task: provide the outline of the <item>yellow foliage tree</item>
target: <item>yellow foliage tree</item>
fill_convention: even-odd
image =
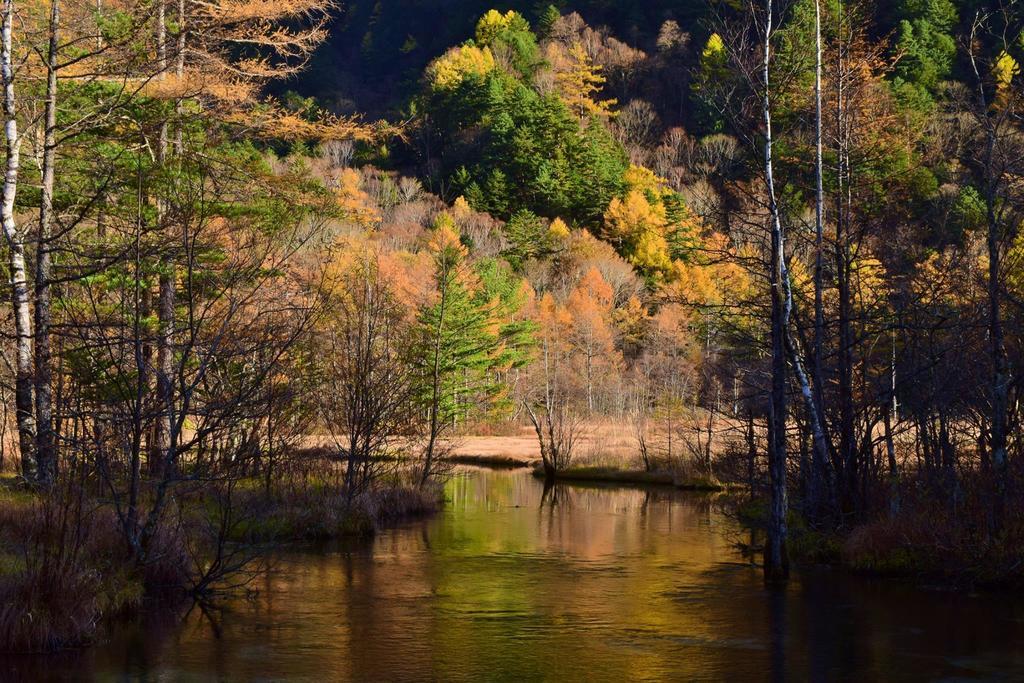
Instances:
[[[629,191],[624,199],[614,198],[605,213],[605,235],[633,265],[649,274],[664,276],[671,272],[672,265],[665,233],[668,223],[663,205],[649,202],[644,193],[635,189]]]
[[[472,215],[473,211],[468,202],[464,196],[459,196],[452,205],[451,212],[456,221],[463,220]]]
[[[632,163],[627,170],[623,177],[627,190],[636,190],[645,194],[660,195],[664,193],[668,188],[668,182],[649,169]]]
[[[623,349],[629,352],[642,348],[651,320],[650,311],[636,295],[632,295],[624,305],[614,310],[612,316],[612,321],[621,340]]]
[[[486,46],[482,48],[472,45],[463,45],[450,49],[443,55],[429,65],[427,71],[427,77],[432,87],[436,90],[442,91],[454,89],[468,77],[482,78],[494,70],[496,64],[490,48]]]
[[[381,219],[380,212],[371,198],[362,187],[363,181],[361,174],[357,170],[349,168],[340,172],[338,179],[338,188],[335,193],[337,205],[346,219],[366,229],[379,223]]]
[[[555,218],[548,227],[548,236],[551,241],[557,243],[563,242],[570,237],[571,232],[567,224],[560,218]]]
[[[569,354],[568,338],[572,319],[566,308],[558,303],[550,292],[546,292],[540,299],[535,302],[536,308],[532,316],[537,325],[537,339],[541,346],[542,363],[548,367],[548,373],[554,373],[561,369]]]
[[[458,243],[461,249],[465,249],[459,239],[459,233],[456,221],[452,214],[447,211],[443,211],[434,218],[428,248],[432,251],[439,251],[443,248]]]
[[[703,239],[703,245],[698,257],[687,262],[677,261],[673,264],[673,276],[662,286],[661,293],[667,299],[698,307],[717,306],[726,303],[739,303],[752,296],[753,283],[749,274],[739,263],[734,250],[730,248],[728,237],[721,233],[712,232]]]
[[[568,297],[567,304],[568,313],[571,317],[569,329],[569,341],[576,353],[577,359],[582,365],[583,375],[585,379],[588,410],[592,412],[595,406],[595,386],[597,377],[607,375],[608,371],[616,369],[622,361],[615,347],[615,336],[611,325],[613,314],[613,290],[596,267],[592,267],[584,275]]]
[[[1019,75],[1020,69],[1018,63],[1011,55],[1004,51],[1001,51],[993,66],[992,71],[997,87],[1002,90],[1009,88],[1014,77]]]
[[[709,37],[707,42],[701,53],[701,63],[706,64],[710,63],[717,64],[723,62],[726,58],[724,41],[718,33],[712,33]]]
[[[614,99],[602,100],[597,98],[607,79],[601,75],[602,66],[594,64],[581,43],[577,41],[568,50],[563,56],[560,49],[553,43],[551,47],[557,50],[556,58],[551,60],[560,97],[569,109],[582,119],[592,115],[606,117],[611,115],[611,108],[618,102]]]
[[[491,44],[496,36],[509,29],[516,20],[522,18],[517,12],[510,10],[503,14],[497,10],[491,9],[481,17],[477,24],[476,28],[475,37],[478,44],[486,46]]]
[[[1020,73],[1020,68],[1017,60],[1005,51],[1001,51],[992,67],[992,73],[996,88],[996,104],[1001,107],[1004,106],[1009,94],[1013,79]]]

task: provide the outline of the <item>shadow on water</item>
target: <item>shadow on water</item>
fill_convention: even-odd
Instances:
[[[155,609],[113,629],[105,642],[78,652],[0,660],[0,680],[250,680],[257,679],[387,681],[454,680],[884,680],[1024,678],[1024,606],[1008,596],[945,594],[828,571],[801,572],[784,589],[766,590],[758,570],[734,549],[740,532],[710,497],[668,490],[582,486],[562,482],[546,487],[526,470],[463,470],[448,483],[446,508],[437,517],[384,532],[371,541],[308,546],[280,554],[246,597],[229,600],[216,614],[195,609],[183,617]]]

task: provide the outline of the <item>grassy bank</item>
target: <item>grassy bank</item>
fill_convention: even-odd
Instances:
[[[0,652],[45,652],[90,643],[107,620],[133,612],[145,601],[183,602],[205,577],[204,572],[226,551],[234,563],[241,557],[258,558],[262,552],[288,542],[372,534],[385,527],[435,512],[442,502],[440,486],[420,488],[397,482],[378,485],[348,501],[333,487],[311,480],[274,491],[270,497],[253,481],[240,481],[230,495],[230,505],[206,496],[183,496],[174,523],[164,523],[154,544],[159,550],[141,564],[129,550],[118,516],[109,504],[67,490],[46,496],[20,488],[12,478],[0,483]],[[223,577],[232,584],[238,575]]]
[[[947,508],[922,505],[841,529],[811,529],[799,514],[791,511],[788,521],[789,535],[788,548],[792,561],[798,565],[829,565],[867,576],[922,581],[954,588],[970,589],[980,587],[1024,589],[1024,557],[1020,550],[1024,545],[1024,520],[1014,519],[997,535],[989,534],[983,519],[961,511],[956,518]],[[764,528],[766,517],[766,506],[761,501],[749,501],[739,505],[739,517],[744,523],[755,528]]]
[[[1018,519],[1014,520],[997,535],[990,535],[981,527],[970,524],[947,524],[935,512],[912,511],[854,527],[842,540],[839,557],[843,565],[856,572],[874,575],[923,579],[959,587],[995,587],[1024,588],[1024,523]]]
[[[108,509],[89,510],[71,525],[68,507],[55,505],[39,496],[16,488],[13,481],[6,481],[0,492],[0,649],[13,652],[47,651],[81,644],[90,640],[103,619],[128,612],[140,606],[147,593],[156,594],[170,582],[185,580],[180,570],[185,566],[178,543],[170,542],[159,560],[143,568],[133,563],[120,531],[116,516]]]
[[[537,461],[509,455],[475,454],[455,454],[442,459],[446,462],[454,464],[501,468],[520,468],[531,467],[535,465]]]
[[[430,515],[437,511],[443,499],[441,487],[433,483],[421,489],[412,485],[398,482],[379,485],[348,500],[338,493],[338,488],[315,480],[302,486],[289,487],[268,497],[258,490],[246,491],[239,498],[244,512],[230,533],[233,540],[254,543],[277,543],[310,540],[326,540],[350,536],[369,536],[382,529],[410,519]]]
[[[712,479],[692,476],[681,476],[675,473],[660,471],[649,471],[638,469],[626,469],[604,466],[578,466],[561,470],[555,474],[555,480],[568,481],[665,486],[683,490],[713,492],[728,491],[729,486]],[[533,472],[535,477],[541,478],[545,476],[543,469],[535,468]]]

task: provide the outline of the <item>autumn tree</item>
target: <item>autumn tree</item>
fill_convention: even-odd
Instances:
[[[378,257],[370,251],[359,256],[332,283],[323,330],[317,338],[318,380],[317,394],[322,420],[339,447],[345,465],[344,492],[349,502],[368,487],[387,465],[387,456],[395,457],[400,438],[416,437],[420,418],[415,401],[414,362],[410,355],[412,330],[409,315],[381,273]]]
[[[582,45],[576,41],[565,54],[553,43],[549,45],[548,58],[552,63],[559,95],[568,108],[582,120],[588,117],[608,117],[612,109],[617,103],[614,99],[602,100],[598,98],[606,79],[601,73],[601,67],[594,64]]]
[[[566,312],[570,319],[568,339],[583,366],[586,388],[586,402],[588,414],[593,414],[595,409],[595,379],[618,372],[621,360],[615,347],[614,330],[612,326],[613,305],[611,288],[597,269],[592,267],[581,279],[566,300]]]
[[[494,11],[480,19],[476,40],[447,53],[427,67],[427,87],[416,104],[425,117],[419,136],[421,152],[439,163],[441,179],[466,198],[473,208],[507,219],[523,208],[548,219],[561,218],[566,221],[598,220],[613,197],[621,194],[626,155],[597,116],[583,122],[556,93],[541,86],[543,72],[537,40],[522,17],[514,12],[503,14]],[[481,134],[466,135],[467,130]]]
[[[493,373],[496,369],[522,363],[524,359],[518,355],[516,347],[525,331],[521,324],[502,322],[498,316],[521,303],[512,293],[487,292],[467,258],[468,252],[461,243],[449,214],[441,214],[434,228],[428,248],[433,260],[433,290],[418,312],[415,336],[415,352],[420,400],[427,414],[426,440],[420,481],[422,486],[434,474],[443,436],[461,419],[493,401],[500,393],[500,386],[494,381]],[[500,281],[492,276],[489,281],[495,285]]]
[[[523,403],[537,436],[546,480],[552,481],[557,473],[570,465],[575,455],[580,435],[580,422],[572,391],[569,368],[572,349],[566,340],[573,319],[566,309],[557,303],[551,293],[545,293],[537,302],[534,317],[537,322],[538,360],[530,394]]]

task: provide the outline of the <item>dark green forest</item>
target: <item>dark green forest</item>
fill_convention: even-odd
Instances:
[[[408,2],[370,2],[346,3],[332,12],[330,36],[312,57],[307,70],[285,83],[275,85],[275,89],[292,89],[306,96],[314,97],[325,106],[342,113],[363,113],[372,117],[403,114],[408,99],[417,89],[424,70],[429,62],[473,34],[477,20],[490,9],[502,11],[514,10],[536,25],[551,6],[566,14],[577,11],[591,26],[606,26],[614,36],[637,48],[654,50],[662,23],[673,19],[697,40],[705,39],[709,30],[705,23],[709,15],[707,3],[700,0],[625,2],[606,1],[553,3],[512,2],[502,3],[451,0],[425,1],[413,0]]]

